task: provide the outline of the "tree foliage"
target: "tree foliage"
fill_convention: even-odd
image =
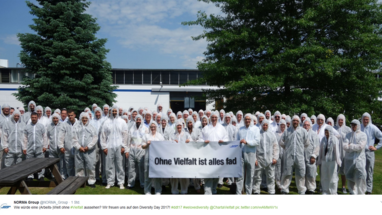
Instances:
[[[105,59],[108,51],[105,47],[106,39],[98,39],[95,35],[100,28],[95,19],[90,15],[85,13],[90,3],[84,0],[37,0],[39,6],[27,1],[27,6],[31,9],[30,13],[35,16],[33,25],[29,26],[36,34],[26,33],[18,35],[22,49],[19,56],[21,61],[26,66],[26,71],[35,74],[35,78],[31,79],[27,78],[22,81],[23,86],[19,88],[15,96],[26,105],[30,100],[34,100],[37,104],[54,108],[66,108],[75,110],[76,112],[83,111],[84,107],[88,106],[94,103],[101,105],[106,104],[112,104],[115,100],[116,94],[112,91],[117,88],[112,85],[111,65]]]
[[[207,95],[211,98],[228,98],[225,107],[229,110],[242,110],[247,112],[271,110],[277,110],[289,114],[301,113],[316,114],[322,113],[328,116],[336,116],[341,113],[345,113],[346,117],[357,118],[365,111],[377,113],[381,113],[381,104],[377,99],[380,95],[382,84],[376,78],[380,70],[382,45],[381,30],[382,16],[381,5],[375,0],[296,0],[292,1],[278,0],[202,0],[214,4],[221,9],[221,14],[209,15],[199,11],[197,20],[182,23],[186,25],[200,25],[205,29],[203,33],[192,39],[197,40],[206,39],[208,43],[204,61],[198,63],[198,69],[203,72],[203,78],[198,81],[224,87],[220,90],[208,90]]]

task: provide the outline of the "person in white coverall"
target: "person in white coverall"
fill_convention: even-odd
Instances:
[[[171,138],[171,140],[179,144],[183,144],[188,143],[191,141],[191,135],[183,129],[183,119],[178,119],[176,123],[176,129],[175,133]],[[188,194],[189,180],[188,178],[171,178],[170,180],[171,186],[171,190],[172,194],[179,194],[178,186],[179,182],[181,187],[180,192],[182,194]]]
[[[202,138],[207,145],[211,142],[218,142],[220,143],[229,141],[228,134],[224,127],[219,123],[218,122],[219,113],[213,112],[211,116],[211,123],[204,127],[202,131]],[[205,194],[208,195],[216,194],[217,192],[218,176],[215,177],[217,178],[206,178],[204,179],[205,185]],[[212,143],[215,144],[217,143]]]
[[[111,114],[105,121],[102,126],[101,131],[101,147],[105,155],[105,166],[107,181],[108,185],[104,188],[108,189],[115,184],[115,178],[120,188],[120,189],[124,189],[124,181],[125,177],[123,161],[123,157],[124,155],[127,159],[129,156],[130,149],[127,144],[128,134],[128,130],[125,121],[121,119],[118,115],[118,107],[114,106],[111,109]]]
[[[35,158],[43,158],[48,146],[48,143],[46,135],[46,130],[43,124],[42,124],[38,122],[38,118],[36,113],[33,113],[29,116],[31,116],[31,122],[26,125],[24,131],[23,152],[25,156],[26,154],[26,159]],[[44,175],[45,169],[42,169],[38,174],[38,178],[41,182],[42,181],[44,180]],[[33,174],[28,176],[28,180],[33,180]]]
[[[321,178],[322,194],[325,195],[331,194],[332,195],[337,195],[338,179],[338,171],[337,173],[338,166],[341,166],[341,162],[339,150],[339,143],[338,138],[334,136],[333,132],[334,128],[328,125],[325,129],[325,137],[321,140],[320,145],[320,149],[318,163],[321,167]]]
[[[4,153],[4,166],[5,168],[19,163],[26,159],[23,153],[22,147],[24,138],[24,130],[26,125],[22,121],[22,117],[19,111],[15,110],[11,116],[9,121],[4,121],[2,127],[1,143],[1,147]]]
[[[61,153],[59,146],[59,134],[62,128],[64,122],[60,122],[60,116],[56,113],[52,115],[50,120],[51,122],[47,127],[47,137],[49,145],[49,157],[52,158],[59,158],[60,160],[59,164],[58,165],[58,169],[62,177],[65,178],[64,168],[65,162],[65,158],[64,153]]]
[[[262,181],[262,173],[265,173],[266,177],[266,182],[269,194],[275,194],[275,166],[279,157],[279,146],[277,142],[277,139],[273,131],[270,130],[269,126],[270,124],[268,120],[263,120],[260,133],[260,142],[256,149],[256,158],[255,167],[254,186],[253,190],[254,194],[260,194],[260,185]]]
[[[316,164],[316,160],[319,154],[320,144],[319,139],[317,135],[312,129],[312,124],[310,119],[306,119],[303,123],[303,127],[307,130],[308,134],[309,141],[309,145],[305,150],[305,159],[306,167],[305,182],[307,189],[307,194],[315,194],[316,184],[317,168]]]
[[[361,131],[365,133],[367,137],[367,143],[365,147],[366,163],[366,168],[367,176],[366,181],[367,187],[366,194],[372,194],[373,182],[374,165],[375,159],[375,151],[381,149],[382,147],[382,132],[373,124],[372,123],[372,119],[370,114],[365,112],[362,116],[361,125]],[[375,142],[376,138],[380,141],[376,147],[374,146]]]
[[[96,180],[99,181],[101,180],[100,177],[100,168],[102,169],[102,184],[106,186],[107,184],[105,166],[105,155],[102,150],[101,148],[100,141],[100,133],[102,125],[105,119],[106,118],[102,118],[102,111],[100,107],[96,107],[94,111],[94,116],[90,123],[96,130],[98,138],[98,140],[96,146],[96,163],[95,170]]]
[[[365,167],[366,165],[365,147],[367,143],[367,137],[365,133],[361,131],[361,126],[359,120],[353,120],[351,123],[352,132],[348,133],[345,138],[343,142],[343,147],[345,151],[345,156],[343,166],[345,166],[344,172],[345,172],[347,180],[347,184],[350,194],[355,195],[364,195],[366,192],[366,178],[367,176]]]
[[[153,186],[155,190],[155,195],[160,195],[162,191],[162,179],[160,178],[149,178],[149,148],[152,143],[152,141],[163,141],[165,140],[163,136],[158,132],[157,131],[158,126],[157,123],[152,121],[149,126],[150,131],[149,133],[144,135],[142,146],[145,152],[144,159],[144,167],[145,165],[144,174],[144,194],[149,195],[151,195],[151,187]]]
[[[292,119],[292,125],[285,131],[281,137],[280,142],[281,148],[282,146],[284,150],[283,163],[283,173],[281,183],[281,193],[285,194],[289,193],[289,187],[292,179],[293,169],[295,170],[295,179],[299,195],[300,194],[305,194],[306,190],[305,181],[305,159],[304,154],[305,150],[309,145],[309,139],[307,131],[300,126],[300,118],[295,115]]]
[[[253,125],[252,118],[251,114],[245,114],[244,121],[245,125],[240,128],[237,134],[237,138],[242,146],[242,160],[241,158],[242,166],[242,177],[237,179],[237,185],[236,194],[240,195],[243,189],[244,183],[244,176],[245,178],[245,191],[247,195],[251,195],[252,188],[253,182],[253,177],[255,172],[256,156],[256,151],[257,147],[260,143],[260,131],[258,127]]]
[[[136,177],[138,173],[141,188],[144,188],[144,160],[145,150],[142,149],[143,139],[146,133],[147,135],[149,132],[148,128],[144,125],[142,116],[138,114],[135,118],[135,124],[130,128],[128,138],[128,144],[130,148],[130,153],[129,160],[130,166],[129,171],[129,175],[128,188],[131,188],[135,186]]]
[[[281,185],[282,168],[284,166],[282,165],[283,161],[283,155],[284,151],[282,147],[280,145],[280,140],[282,135],[287,128],[286,123],[284,119],[283,118],[280,122],[279,127],[276,133],[275,133],[277,140],[279,148],[279,155],[278,160],[275,166],[275,180],[276,184],[279,189],[281,188],[280,183]]]
[[[344,115],[343,114],[339,114],[336,121],[336,126],[333,126],[337,131],[340,135],[339,142],[339,146],[340,156],[342,163],[344,162],[345,152],[344,148],[343,147],[343,142],[345,139],[347,134],[351,132],[352,132],[351,128],[347,126],[346,125],[346,119]],[[346,165],[343,165],[337,169],[340,171],[338,171],[341,176],[342,187],[342,191],[345,195],[347,193],[346,188],[346,178],[344,170],[345,166]]]
[[[75,155],[75,168],[76,176],[83,177],[88,176],[88,184],[91,188],[95,188],[96,176],[95,177],[96,154],[96,145],[98,141],[98,136],[97,131],[90,123],[90,118],[89,113],[85,112],[80,114],[80,123],[76,124],[73,130],[73,145],[76,150]]]

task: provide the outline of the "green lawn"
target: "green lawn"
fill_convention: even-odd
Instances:
[[[133,189],[126,190],[121,190],[117,187],[113,187],[107,190],[102,185],[98,185],[95,189],[88,187],[77,190],[76,194],[135,194],[143,194],[143,190],[138,185]],[[374,172],[374,183],[373,194],[382,194],[382,150],[376,151],[376,156]],[[49,192],[52,188],[30,188],[30,191],[34,194],[45,194]],[[230,194],[228,186],[224,186],[220,189],[218,189],[218,194]],[[293,180],[290,189],[290,194],[297,194],[297,188]],[[0,190],[0,194],[6,194],[10,188],[5,187]],[[197,193],[193,188],[189,188],[189,194],[202,195]],[[168,185],[164,194],[171,194],[171,189]],[[342,188],[341,181],[339,181],[339,186],[338,193],[342,195],[341,186]],[[267,194],[267,192],[262,191],[261,194]],[[317,177],[317,181],[320,181],[319,177]],[[277,189],[277,195],[279,192]]]

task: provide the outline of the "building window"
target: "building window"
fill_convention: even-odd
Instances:
[[[19,71],[15,70],[11,70],[11,83],[19,83]]]
[[[186,76],[188,76],[188,72],[180,72],[180,79],[179,77],[180,81],[180,84],[184,84],[188,81],[188,77]]]
[[[189,81],[192,81],[197,79],[197,73],[195,72],[189,72]]]
[[[142,71],[134,71],[134,84],[142,84]]]
[[[191,108],[195,108],[195,101],[194,97],[184,97],[184,108],[186,109]]]
[[[152,82],[153,86],[154,84],[159,85],[160,83],[160,71],[152,71]]]
[[[130,71],[126,71],[125,74],[125,84],[132,84],[134,83],[133,80],[134,82],[133,77],[134,72]]]
[[[124,78],[125,80],[124,75],[124,71],[116,71],[115,74],[115,84],[124,84]]]
[[[151,71],[143,71],[143,84],[151,84]]]
[[[179,72],[171,72],[170,75],[171,75],[171,79],[170,84],[173,85],[179,85],[179,78],[178,76]]]
[[[10,81],[10,71],[8,70],[3,70],[1,71],[1,75],[0,79],[1,78],[0,82],[3,83],[9,83]]]
[[[166,85],[170,84],[170,73],[166,71],[164,71],[160,72],[162,73],[161,78],[162,84]]]

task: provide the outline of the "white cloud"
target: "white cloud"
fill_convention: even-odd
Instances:
[[[189,56],[185,56],[183,57],[184,61],[183,64],[185,67],[192,68],[196,68],[197,64],[197,62],[199,62],[205,59],[205,57],[203,56],[197,56],[193,58],[187,57]]]
[[[0,39],[3,40],[4,43],[9,44],[16,45],[20,45],[19,39],[18,39],[16,35],[9,35],[5,37],[1,37]]]
[[[217,14],[221,12],[214,4],[208,4],[195,0],[142,0],[130,1],[118,0],[110,1],[92,0],[92,3],[87,12],[97,18],[102,27],[102,32],[106,32],[112,37],[117,38],[118,43],[129,49],[158,50],[162,53],[173,55],[184,61],[183,65],[190,68],[195,68],[197,61],[206,49],[207,43],[205,40],[193,41],[191,36],[196,36],[202,33],[203,29],[199,26],[182,26],[180,21],[187,21],[195,19],[198,11],[204,11],[208,14]],[[181,16],[195,17],[190,19],[182,20]]]

